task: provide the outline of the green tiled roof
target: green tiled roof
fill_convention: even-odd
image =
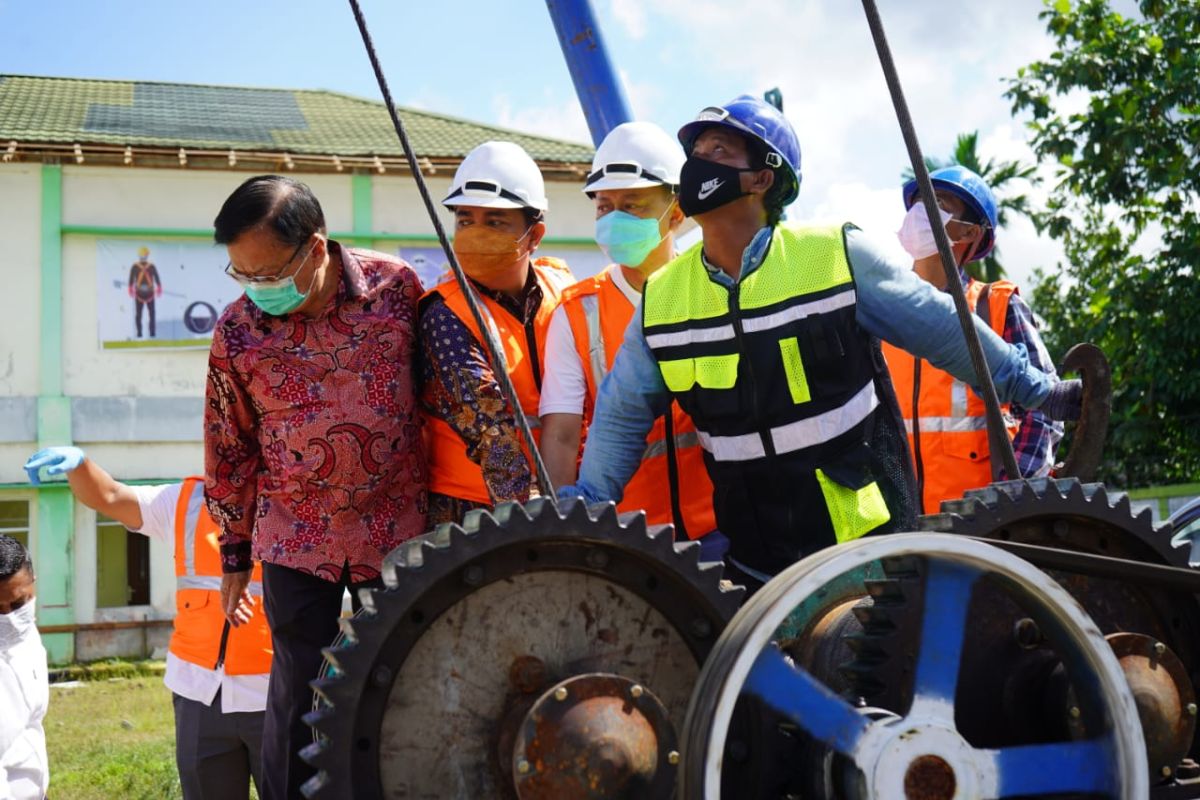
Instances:
[[[402,156],[402,151],[384,104],[328,91],[230,87],[165,83],[0,75],[0,144],[7,141],[50,143],[82,143],[219,150],[284,151],[297,154],[352,156]],[[460,158],[481,142],[500,138],[518,143],[538,162],[591,163],[591,146],[508,130],[420,110],[401,108],[400,112],[417,155],[429,158]]]

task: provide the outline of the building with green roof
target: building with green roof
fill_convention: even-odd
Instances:
[[[276,168],[281,170],[330,171],[363,168],[384,172],[408,167],[385,105],[379,102],[328,91],[0,75],[0,147],[7,161],[58,158],[74,161],[153,166]],[[518,143],[539,163],[548,179],[575,179],[584,175],[593,155],[591,146],[491,126],[422,110],[398,108],[422,168],[452,168],[476,145],[496,138]]]
[[[202,417],[208,341],[217,313],[241,291],[222,271],[226,255],[212,240],[212,219],[228,194],[251,174],[289,174],[311,186],[323,205],[330,235],[346,244],[397,254],[414,266],[427,286],[439,278],[445,260],[385,108],[377,102],[324,91],[0,75],[0,240],[5,241],[4,291],[0,293],[0,529],[26,542],[38,567],[38,619],[52,662],[145,654],[165,646],[174,612],[173,548],[129,532],[76,503],[61,480],[30,487],[20,466],[40,446],[76,444],[122,481],[160,483],[203,472]],[[581,190],[592,156],[592,147],[414,109],[400,109],[432,197],[444,198],[457,165],[474,146],[492,139],[516,141],[538,162],[547,180],[548,232],[538,254],[560,256],[583,278],[606,263],[592,241],[594,208]],[[135,298],[134,275],[144,249],[162,279],[152,327]]]

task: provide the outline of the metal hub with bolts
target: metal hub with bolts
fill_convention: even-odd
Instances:
[[[632,680],[611,674],[576,675],[546,690],[532,705],[524,718],[512,754],[519,800],[603,800],[623,797],[668,798],[673,791],[678,755],[675,732],[665,707],[651,692]]]

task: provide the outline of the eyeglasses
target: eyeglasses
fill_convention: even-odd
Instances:
[[[244,287],[252,286],[266,288],[278,285],[301,270],[315,248],[315,243],[296,268],[290,275],[284,275],[289,265],[294,261],[306,242],[302,242],[293,252],[289,258],[274,275],[267,276],[249,275],[238,270],[230,260],[224,270],[227,275]]]

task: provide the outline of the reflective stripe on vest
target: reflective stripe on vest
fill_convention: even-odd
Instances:
[[[922,432],[933,432],[937,433],[956,432],[986,431],[987,427],[986,417],[961,416],[955,417],[924,417],[920,417],[920,427]],[[913,431],[913,421],[909,418],[904,418],[905,432],[911,435]]]
[[[597,390],[615,358],[636,309],[617,284],[613,272],[621,267],[612,265],[602,273],[581,281],[564,292],[562,306],[585,378],[587,395],[584,404],[584,422],[590,424]],[[695,427],[676,402],[671,407],[678,472],[679,505],[687,535],[694,540],[716,528],[712,504],[712,484],[708,476]],[[648,524],[665,524],[674,521],[670,495],[665,418],[656,420],[648,434],[641,464],[626,486],[617,510],[624,512],[645,510]]]
[[[700,446],[700,433],[694,430],[675,435],[673,439],[677,453],[687,448]],[[666,439],[662,438],[648,443],[643,453],[642,459],[646,460],[667,455],[667,444]]]
[[[912,355],[885,342],[883,347],[910,443],[913,448],[913,413],[919,418],[921,462],[924,484],[922,499],[926,513],[936,513],[942,501],[961,497],[966,490],[986,485],[992,478],[985,406],[968,384],[926,362],[921,363],[918,407],[913,409],[915,359]],[[1016,287],[1005,281],[990,284],[987,325],[998,335],[1003,335],[1009,301]],[[985,284],[972,280],[964,287],[968,306],[974,313]],[[1009,405],[1002,406],[1009,436],[1015,436],[1017,424],[1009,415]]]
[[[205,504],[202,478],[189,477],[181,485],[174,518],[175,529],[176,615],[168,650],[177,658],[210,670],[221,666],[228,675],[267,674],[270,670],[272,647],[267,623],[260,605],[247,623],[234,628],[228,627],[220,599],[222,566],[218,540],[219,528],[208,513]],[[262,597],[261,564],[253,567],[248,588],[251,596]],[[224,637],[225,647],[222,661],[222,641]]]
[[[765,260],[757,269],[741,278],[732,291],[711,278],[701,259],[701,243],[649,278],[643,310],[643,331],[667,386],[693,417],[704,445],[716,461],[743,461],[766,457],[767,452],[790,453],[827,442],[864,421],[878,405],[873,383],[875,370],[864,335],[853,318],[856,294],[840,228],[775,228]],[[745,392],[737,387],[739,376],[753,376],[756,388],[752,409]],[[810,373],[820,376],[818,385],[809,380]]]
[[[794,452],[823,443],[847,432],[866,419],[879,404],[872,381],[864,385],[849,402],[840,407],[819,415],[772,428],[770,432],[775,451],[781,454]],[[766,451],[760,435],[756,433],[733,436],[712,436],[699,432],[699,443],[718,461],[746,461],[765,457]]]
[[[222,577],[208,576],[185,575],[177,578],[177,589],[197,589],[219,591],[221,587]],[[262,584],[258,581],[251,581],[248,586],[249,593],[253,596],[262,597]]]
[[[585,323],[588,335],[588,362],[592,371],[593,385],[598,387],[602,382],[608,371],[605,343],[600,319],[599,300],[598,296],[593,294],[581,297],[580,301],[584,314]]]

